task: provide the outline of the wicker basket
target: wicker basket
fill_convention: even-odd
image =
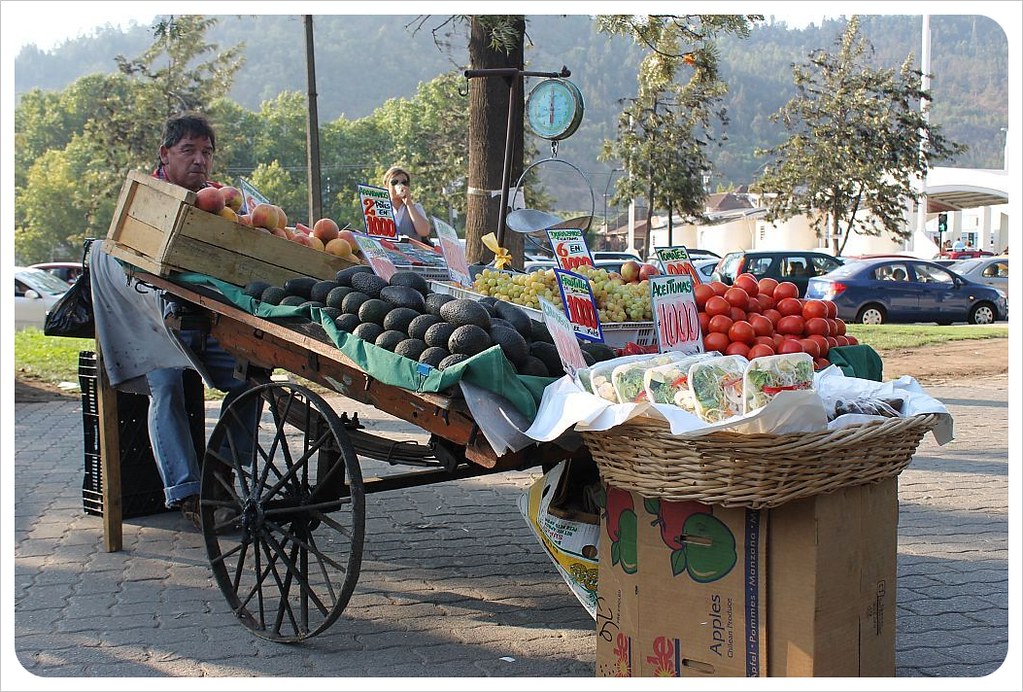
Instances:
[[[605,431],[581,431],[605,483],[649,497],[675,501],[697,501],[712,505],[766,508],[847,486],[876,482],[899,474],[910,462],[922,437],[938,422],[936,413],[903,418],[892,418],[847,426],[836,430],[778,435],[717,432],[694,438],[672,436],[665,421],[642,417]]]

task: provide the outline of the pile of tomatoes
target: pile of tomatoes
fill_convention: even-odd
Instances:
[[[737,276],[732,286],[716,281],[695,286],[695,295],[705,351],[718,351],[726,355],[741,355],[749,359],[778,354],[805,352],[813,356],[816,370],[831,365],[826,355],[832,347],[858,344],[856,338],[846,334],[846,323],[837,317],[836,305],[830,300],[801,299],[796,284],[768,278],[757,279],[749,273]]]

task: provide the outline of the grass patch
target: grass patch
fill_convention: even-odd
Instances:
[[[1008,330],[1005,326],[975,325],[953,327],[930,325],[847,325],[847,333],[853,335],[862,343],[869,345],[878,351],[909,349],[952,341],[977,340],[996,338],[1008,338]]]

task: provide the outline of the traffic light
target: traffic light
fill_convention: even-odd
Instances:
[[[940,235],[948,231],[947,221],[947,213],[939,213],[938,218],[938,231]]]

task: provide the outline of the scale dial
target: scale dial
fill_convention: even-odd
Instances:
[[[567,138],[575,132],[582,120],[584,105],[581,93],[573,83],[563,79],[547,79],[535,85],[529,93],[526,104],[526,118],[530,128],[537,136],[550,140],[559,140]]]

